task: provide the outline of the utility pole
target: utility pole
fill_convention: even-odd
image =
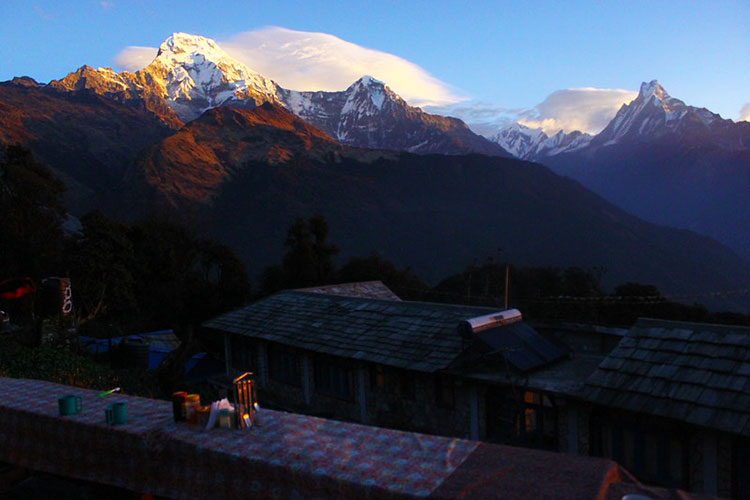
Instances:
[[[504,309],[508,310],[509,300],[509,295],[508,297],[509,289],[509,263],[506,263],[505,284],[504,305]]]

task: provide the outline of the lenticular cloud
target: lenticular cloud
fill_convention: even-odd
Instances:
[[[228,53],[253,69],[273,79],[283,87],[298,90],[319,90],[332,91],[343,90],[365,74],[384,82],[412,105],[418,106],[448,104],[463,100],[449,85],[433,77],[421,67],[395,55],[359,46],[329,34],[297,31],[276,27],[268,27],[263,29],[240,33],[219,43]]]
[[[600,132],[611,120],[623,104],[630,102],[637,96],[637,92],[619,89],[577,88],[554,91],[543,101],[532,109],[521,114],[517,122],[532,128],[542,128],[549,136],[561,130],[567,133],[576,130],[593,134]]]

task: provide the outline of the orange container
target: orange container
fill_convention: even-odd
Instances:
[[[197,394],[188,394],[185,399],[185,417],[187,422],[191,424],[195,424],[196,423],[197,408],[200,407],[200,396]]]

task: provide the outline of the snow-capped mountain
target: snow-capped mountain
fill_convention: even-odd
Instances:
[[[207,110],[222,106],[253,108],[265,102],[282,103],[286,108],[343,143],[351,146],[409,151],[419,153],[436,153],[453,154],[476,153],[503,156],[508,155],[500,146],[472,132],[462,120],[428,114],[409,105],[382,82],[366,75],[341,92],[302,92],[285,89],[229,56],[215,41],[204,37],[175,32],[162,43],[155,58],[148,66],[134,73],[126,72],[118,73],[108,68],[96,69],[86,66],[60,80],[50,82],[50,87],[65,91],[89,89],[99,94],[146,109],[159,116],[162,121],[175,128],[198,117]]]
[[[561,131],[550,137],[540,129],[532,129],[518,123],[513,123],[490,138],[518,158],[545,163],[560,155],[579,153],[590,156],[600,148],[621,144],[642,145],[669,136],[670,141],[683,141],[689,147],[699,143],[708,144],[734,150],[750,149],[747,135],[739,131],[743,128],[706,109],[687,105],[682,101],[670,96],[657,80],[641,83],[639,95],[631,102],[622,106],[615,116],[601,132],[594,136],[578,131],[567,133]]]
[[[591,135],[577,131],[566,133],[561,130],[550,138],[541,128],[530,128],[519,123],[515,122],[502,129],[491,139],[516,157],[522,159],[535,161],[548,156],[553,156],[561,153],[574,151],[583,148],[588,145],[591,140]]]
[[[79,90],[87,88],[102,94],[123,98],[161,98],[183,122],[191,121],[208,109],[229,104],[254,107],[264,102],[278,102],[276,95],[278,87],[275,83],[232,58],[211,39],[183,33],[174,33],[161,44],[156,57],[148,66],[134,73],[126,72],[118,73],[109,68],[94,69],[86,66],[58,81],[49,82],[52,87],[64,90]]]
[[[595,145],[608,145],[638,138],[654,138],[667,133],[688,133],[702,129],[709,131],[716,123],[724,121],[720,116],[704,108],[698,108],[686,105],[683,101],[670,96],[657,80],[641,83],[639,94],[630,104],[624,104],[613,119],[602,132],[597,135]]]
[[[230,101],[243,102],[252,101],[255,105],[276,100],[277,86],[272,80],[268,79],[232,58],[211,39],[176,32],[163,42],[154,61],[142,71],[154,76],[160,87],[163,87],[162,95],[183,121],[189,121],[199,116],[203,111],[226,104]]]
[[[370,135],[377,130],[377,123],[373,123],[373,118],[381,115],[385,107],[390,109],[393,105],[403,107],[407,106],[404,101],[382,82],[369,76],[363,76],[343,92],[316,92],[282,91],[281,100],[287,108],[307,121],[326,130],[339,141],[346,142],[349,136],[361,134]]]
[[[364,76],[343,91],[333,92],[304,92],[280,89],[278,97],[287,108],[308,122],[322,129],[344,144],[368,148],[402,150],[417,153],[432,153],[455,154],[478,153],[499,156],[508,156],[503,149],[485,138],[473,133],[463,121],[454,118],[428,114],[418,108],[410,106],[384,83],[370,76]]]
[[[572,178],[628,211],[649,221],[693,230],[725,243],[745,258],[750,260],[750,205],[747,201],[747,194],[750,189],[750,123],[728,120],[706,109],[691,106],[671,96],[656,80],[641,84],[638,96],[631,102],[622,106],[610,123],[585,146],[574,151],[535,158],[557,173]]]

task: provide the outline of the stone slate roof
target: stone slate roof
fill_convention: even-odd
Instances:
[[[463,351],[462,339],[457,327],[460,321],[494,312],[491,308],[416,302],[399,302],[294,291],[284,291],[206,322],[202,325],[210,328],[267,340],[302,349],[424,372],[431,372],[444,369]]]
[[[750,437],[750,328],[645,319],[640,319],[586,382],[583,392],[584,398],[599,405],[618,408],[672,418],[693,424],[721,430]]]
[[[370,298],[377,299],[395,301],[401,301],[401,299],[388,287],[381,281],[376,280],[374,281],[359,282],[328,285],[299,289],[299,291],[356,297]]]

